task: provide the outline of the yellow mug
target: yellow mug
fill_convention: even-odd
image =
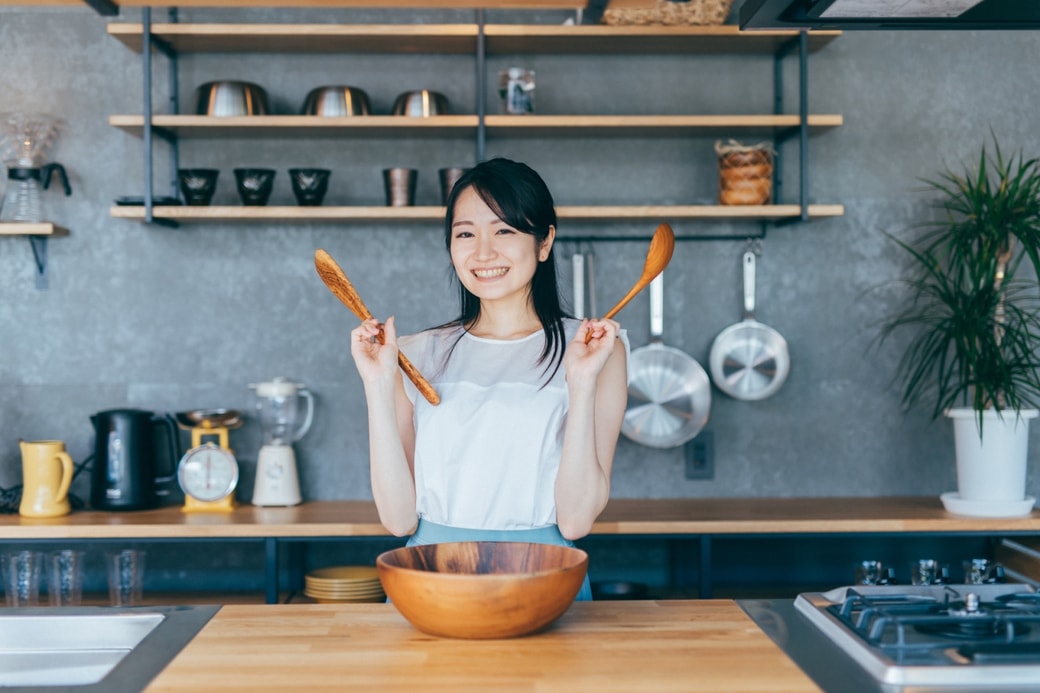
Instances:
[[[67,496],[74,472],[73,462],[62,441],[20,441],[23,467],[23,488],[19,511],[22,516],[40,518],[66,515],[72,510]]]

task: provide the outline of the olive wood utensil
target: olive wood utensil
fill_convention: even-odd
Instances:
[[[603,319],[611,319],[668,266],[673,254],[675,243],[674,232],[668,223],[662,223],[656,229],[647,252],[642,275],[625,296],[612,308],[605,315]],[[591,332],[587,332],[585,339],[586,345],[591,339]]]
[[[334,295],[342,301],[362,322],[373,317],[342,269],[328,253],[322,249],[316,249],[315,254],[315,264],[317,272],[322,280]],[[398,351],[398,361],[401,368],[424,397],[433,405],[438,405],[441,399],[433,387],[401,351]],[[385,340],[381,330],[378,338],[381,344]]]

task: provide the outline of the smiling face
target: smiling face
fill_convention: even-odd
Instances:
[[[456,199],[451,230],[450,250],[451,260],[462,285],[483,303],[499,301],[530,301],[530,285],[539,263],[548,257],[554,234],[554,229],[540,248],[534,235],[520,231],[501,220],[473,188],[467,188],[459,193]]]

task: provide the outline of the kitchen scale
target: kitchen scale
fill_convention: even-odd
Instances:
[[[177,468],[177,481],[185,496],[183,512],[229,512],[235,508],[234,495],[239,477],[239,465],[228,443],[228,430],[242,426],[242,418],[237,411],[225,409],[210,409],[177,413],[174,418],[180,428],[191,431],[192,446],[181,459]]]

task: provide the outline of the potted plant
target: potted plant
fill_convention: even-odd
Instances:
[[[1039,396],[1040,298],[1036,273],[1040,266],[1040,161],[1019,155],[1005,159],[995,139],[992,155],[983,146],[976,170],[966,166],[963,175],[947,168],[937,180],[924,181],[938,197],[934,205],[940,217],[920,225],[914,238],[905,241],[888,234],[907,254],[912,268],[904,281],[909,290],[905,306],[882,323],[881,340],[909,328],[913,334],[898,366],[898,375],[903,381],[902,404],[912,406],[926,396],[933,397],[933,419],[944,413],[954,421],[958,491],[941,496],[947,509],[962,515],[1007,516],[1029,514],[1034,501],[1025,494],[1029,419],[1036,418]]]

